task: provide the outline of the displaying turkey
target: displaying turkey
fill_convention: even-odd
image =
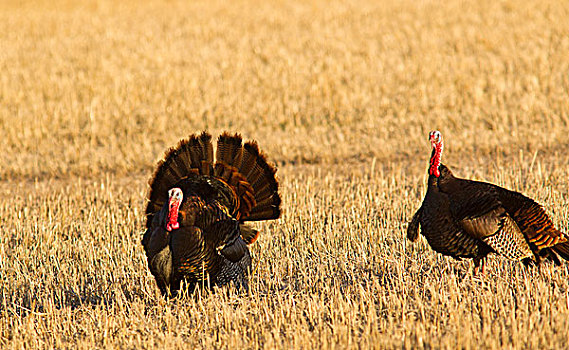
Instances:
[[[281,199],[278,192],[278,183],[275,176],[276,168],[269,164],[255,142],[250,141],[243,144],[241,136],[225,133],[218,137],[215,164],[211,135],[204,131],[201,135],[192,135],[167,152],[150,181],[150,188],[146,210],[146,231],[142,241],[147,257],[149,267],[162,294],[174,296],[178,293],[182,281],[186,281],[190,292],[200,285],[207,287],[225,285],[231,282],[238,288],[248,289],[247,274],[251,267],[251,256],[247,245],[257,240],[258,231],[244,224],[245,221],[277,219],[280,215]]]
[[[568,236],[553,227],[553,223],[540,205],[531,199],[519,193],[488,183],[457,178],[441,161],[443,147],[442,134],[438,131],[433,131],[428,135],[432,146],[427,192],[421,206],[414,215],[408,227],[407,236],[411,241],[417,241],[420,229],[433,250],[455,258],[474,258],[475,273],[481,268],[484,272],[484,258],[490,253],[496,253],[513,260],[521,260],[526,264],[539,264],[542,258],[547,258],[560,265],[559,257],[569,261],[569,249]]]

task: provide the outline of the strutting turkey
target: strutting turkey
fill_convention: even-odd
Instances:
[[[276,168],[268,163],[265,156],[254,141],[242,142],[241,136],[224,133],[218,137],[215,162],[211,135],[204,131],[199,135],[193,135],[179,142],[178,146],[168,150],[151,178],[146,213],[146,231],[142,241],[147,257],[149,267],[162,294],[166,296],[176,296],[183,280],[187,282],[188,290],[193,291],[198,284],[207,287],[224,285],[233,282],[237,288],[248,289],[247,274],[251,267],[251,256],[247,245],[257,240],[258,231],[244,224],[245,221],[277,219],[280,215],[281,199],[278,192],[278,183],[275,176]]]
[[[555,228],[551,220],[541,206],[531,199],[519,193],[488,183],[457,178],[441,161],[443,147],[442,134],[438,131],[433,131],[428,135],[432,148],[427,191],[421,206],[414,215],[408,227],[407,236],[411,241],[416,241],[420,231],[426,238],[431,248],[440,253],[456,258],[474,258],[474,272],[484,271],[484,259],[490,253],[496,253],[512,260],[521,260],[526,264],[539,264],[544,257],[560,265],[559,257],[569,261],[569,247],[568,236]]]

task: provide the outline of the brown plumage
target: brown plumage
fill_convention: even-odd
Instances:
[[[147,229],[142,241],[147,257],[150,271],[154,276],[163,295],[176,295],[183,281],[187,281],[189,288],[193,290],[197,285],[211,286],[216,285],[220,286],[232,282],[238,287],[247,288],[247,274],[251,266],[251,258],[247,245],[253,243],[258,237],[259,232],[243,223],[247,221],[275,219],[279,217],[281,200],[278,191],[278,183],[275,176],[276,168],[269,164],[256,144],[250,141],[243,144],[240,136],[223,133],[218,139],[215,164],[211,135],[205,132],[199,135],[192,135],[167,152],[151,179],[146,212],[147,219],[146,224]]]
[[[473,258],[476,272],[484,259],[490,253],[496,253],[513,260],[521,260],[527,264],[532,263],[539,264],[544,257],[551,260],[560,265],[559,256],[569,261],[569,247],[568,236],[555,228],[551,220],[541,206],[531,199],[519,193],[488,183],[456,178],[448,168],[440,162],[443,146],[441,133],[433,130],[429,136],[433,148],[430,163],[427,193],[420,208],[415,214],[408,226],[407,237],[412,241],[416,241],[420,231],[426,238],[430,246],[437,252],[457,258]]]

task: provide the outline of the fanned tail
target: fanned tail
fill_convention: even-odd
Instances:
[[[165,154],[164,158],[160,161],[154,174],[149,182],[150,188],[148,199],[149,201],[146,209],[147,221],[147,227],[150,227],[154,213],[159,211],[168,198],[168,190],[180,180],[193,174],[209,175],[213,173],[213,146],[211,141],[212,136],[205,131],[200,134],[191,135],[188,139],[181,140],[176,147],[170,148]]]
[[[216,162],[214,167],[213,147],[211,135],[205,131],[199,135],[195,134],[186,139],[179,142],[177,146],[170,149],[166,152],[164,159],[159,162],[157,169],[150,181],[149,201],[146,209],[147,221],[147,227],[150,227],[154,213],[158,212],[168,199],[168,191],[181,180],[192,175],[203,175],[212,176],[224,182],[234,191],[238,203],[233,214],[240,221],[250,221],[276,219],[280,216],[280,208],[281,200],[278,190],[278,184],[275,174],[277,169],[268,163],[266,157],[260,150],[255,142],[249,141],[244,144],[239,134],[232,135],[226,132],[219,136],[216,153]],[[251,229],[246,231],[243,235],[245,241],[249,243],[256,239],[258,232]]]

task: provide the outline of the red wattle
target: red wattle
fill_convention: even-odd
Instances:
[[[433,166],[431,166],[429,170],[429,174],[432,175],[433,175],[438,178],[440,176],[440,172],[438,168],[439,167]]]
[[[172,222],[174,223],[169,222],[166,227],[167,232],[168,231],[171,231],[175,229],[178,229],[179,227],[179,223],[177,222]]]
[[[180,201],[171,201],[169,207],[168,221],[166,226],[166,230],[168,231],[172,231],[173,229],[177,229],[179,228],[178,217],[178,212],[180,204]]]

